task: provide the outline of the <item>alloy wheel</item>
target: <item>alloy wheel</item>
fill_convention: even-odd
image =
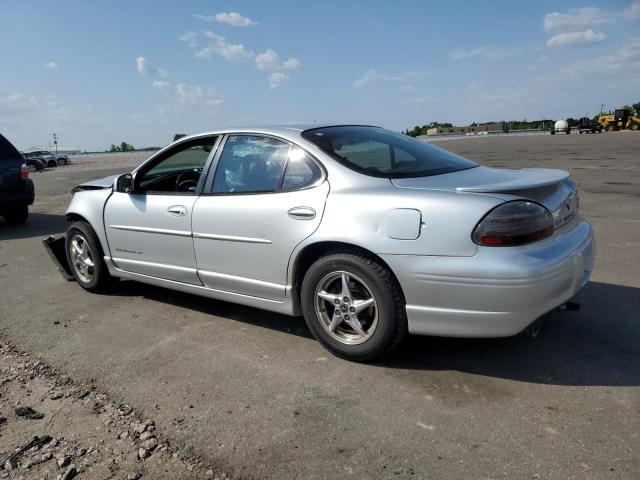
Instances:
[[[94,275],[95,265],[89,246],[85,238],[80,235],[76,234],[71,238],[70,245],[70,253],[74,270],[81,281],[85,283],[88,283],[92,281]]]
[[[378,306],[372,291],[362,279],[352,273],[344,271],[337,271],[328,274],[319,282],[315,292],[315,308],[317,316],[322,326],[331,337],[343,344],[354,345],[364,343],[373,335],[378,325]]]

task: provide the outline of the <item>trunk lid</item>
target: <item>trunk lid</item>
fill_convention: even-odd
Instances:
[[[543,205],[553,214],[557,229],[568,222],[578,214],[578,203],[577,194],[569,180],[569,173],[565,171],[552,169],[528,168],[516,170],[512,169],[498,169],[481,166],[447,174],[426,177],[391,179],[392,183],[399,188],[430,190],[445,190],[465,194],[473,194],[490,195],[507,201],[522,198],[529,199]]]

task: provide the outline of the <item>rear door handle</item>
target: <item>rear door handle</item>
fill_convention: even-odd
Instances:
[[[187,212],[187,208],[183,206],[178,205],[174,205],[167,208],[167,211],[170,216],[178,217],[185,216]]]
[[[301,220],[309,220],[315,218],[316,214],[315,210],[310,207],[294,207],[288,210],[288,214],[291,218]]]

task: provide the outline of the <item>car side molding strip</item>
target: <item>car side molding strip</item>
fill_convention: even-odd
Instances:
[[[109,227],[115,229],[120,230],[133,231],[147,233],[152,233],[170,235],[188,237],[192,236],[191,232],[187,231],[166,229],[146,227],[133,226],[123,225],[109,225]]]
[[[273,242],[269,239],[246,237],[225,235],[200,233],[194,232],[192,237],[202,239],[217,240],[235,242],[251,243],[266,244],[270,244]]]

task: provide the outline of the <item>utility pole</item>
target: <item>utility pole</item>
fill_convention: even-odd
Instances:
[[[54,145],[55,145],[56,155],[58,154],[58,141],[57,134],[55,133],[53,133]]]
[[[601,110],[600,115],[603,115],[603,110],[606,105],[603,103],[601,105]]]

